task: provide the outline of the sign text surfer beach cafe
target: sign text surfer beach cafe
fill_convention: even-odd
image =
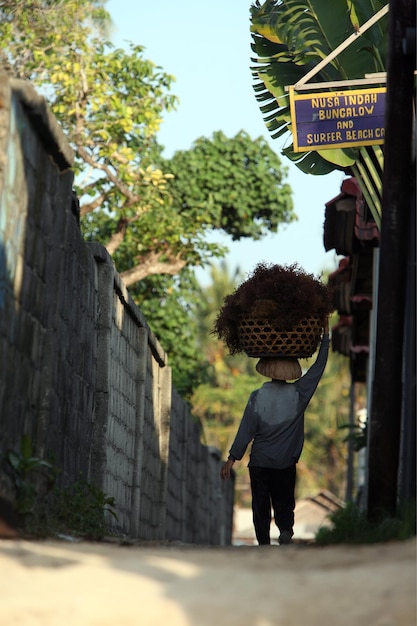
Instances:
[[[321,149],[367,146],[384,143],[385,88],[374,88],[329,92],[323,93],[296,94],[294,88],[289,88],[292,129],[295,153]]]

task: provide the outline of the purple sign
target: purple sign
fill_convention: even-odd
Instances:
[[[322,149],[363,146],[377,144],[384,144],[385,88],[376,88],[327,93],[304,94],[300,95],[290,92],[291,118],[295,152],[299,152]]]

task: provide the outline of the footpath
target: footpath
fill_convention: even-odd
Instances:
[[[216,547],[199,547],[179,545],[166,546],[146,544],[124,545],[101,543],[58,541],[31,541],[12,539],[0,541],[0,626],[416,626],[416,540],[372,545],[319,547],[314,545]]]

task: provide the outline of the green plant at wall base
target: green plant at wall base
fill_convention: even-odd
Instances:
[[[99,540],[105,536],[107,529],[105,518],[106,511],[117,520],[117,515],[114,509],[115,503],[114,498],[107,495],[97,487],[81,477],[70,487],[54,491],[54,498],[51,525],[55,532],[68,533]]]
[[[12,481],[15,492],[15,508],[17,513],[22,516],[25,516],[33,513],[38,498],[39,484],[39,480],[43,479],[46,484],[47,490],[51,490],[56,480],[57,471],[56,467],[51,463],[33,454],[33,447],[31,438],[27,435],[23,435],[20,440],[19,451],[11,450],[7,451],[5,458],[6,470]]]
[[[106,534],[107,528],[104,514],[108,513],[118,520],[114,508],[114,499],[81,477],[69,487],[61,489],[54,486],[58,470],[54,463],[33,455],[33,445],[30,436],[24,434],[20,440],[18,451],[9,449],[4,456],[4,469],[12,482],[15,492],[14,510],[19,515],[23,531],[32,536],[50,536],[59,533],[73,534],[94,539],[100,539]]]
[[[415,503],[410,503],[402,512],[401,518],[381,516],[380,520],[371,522],[367,518],[366,512],[362,511],[353,503],[348,503],[345,507],[334,512],[329,516],[331,527],[321,527],[318,531],[315,538],[316,543],[322,545],[346,543],[351,544],[359,544],[384,542],[392,540],[407,540],[416,534],[415,527],[416,520],[415,509]]]

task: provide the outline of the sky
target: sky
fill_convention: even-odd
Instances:
[[[231,138],[242,129],[253,138],[264,137],[288,170],[286,182],[292,187],[294,208],[299,220],[288,225],[280,226],[278,233],[272,233],[258,242],[247,241],[233,242],[227,237],[216,236],[216,241],[228,247],[230,252],[224,257],[231,274],[238,267],[245,276],[260,262],[285,265],[297,263],[307,272],[319,276],[323,270],[334,271],[339,260],[334,251],[325,252],[323,244],[323,230],[325,203],[337,195],[344,177],[341,171],[322,176],[312,176],[304,173],[280,153],[285,146],[282,139],[271,140],[254,95],[251,71],[250,0],[108,0],[106,6],[112,18],[114,26],[111,38],[115,46],[122,47],[129,41],[145,47],[144,56],[176,78],[171,90],[179,99],[177,110],[166,114],[158,136],[159,143],[165,147],[164,154],[168,158],[177,150],[189,149],[198,137],[210,137],[218,129]],[[210,283],[209,270],[201,270],[196,273],[201,283]]]

